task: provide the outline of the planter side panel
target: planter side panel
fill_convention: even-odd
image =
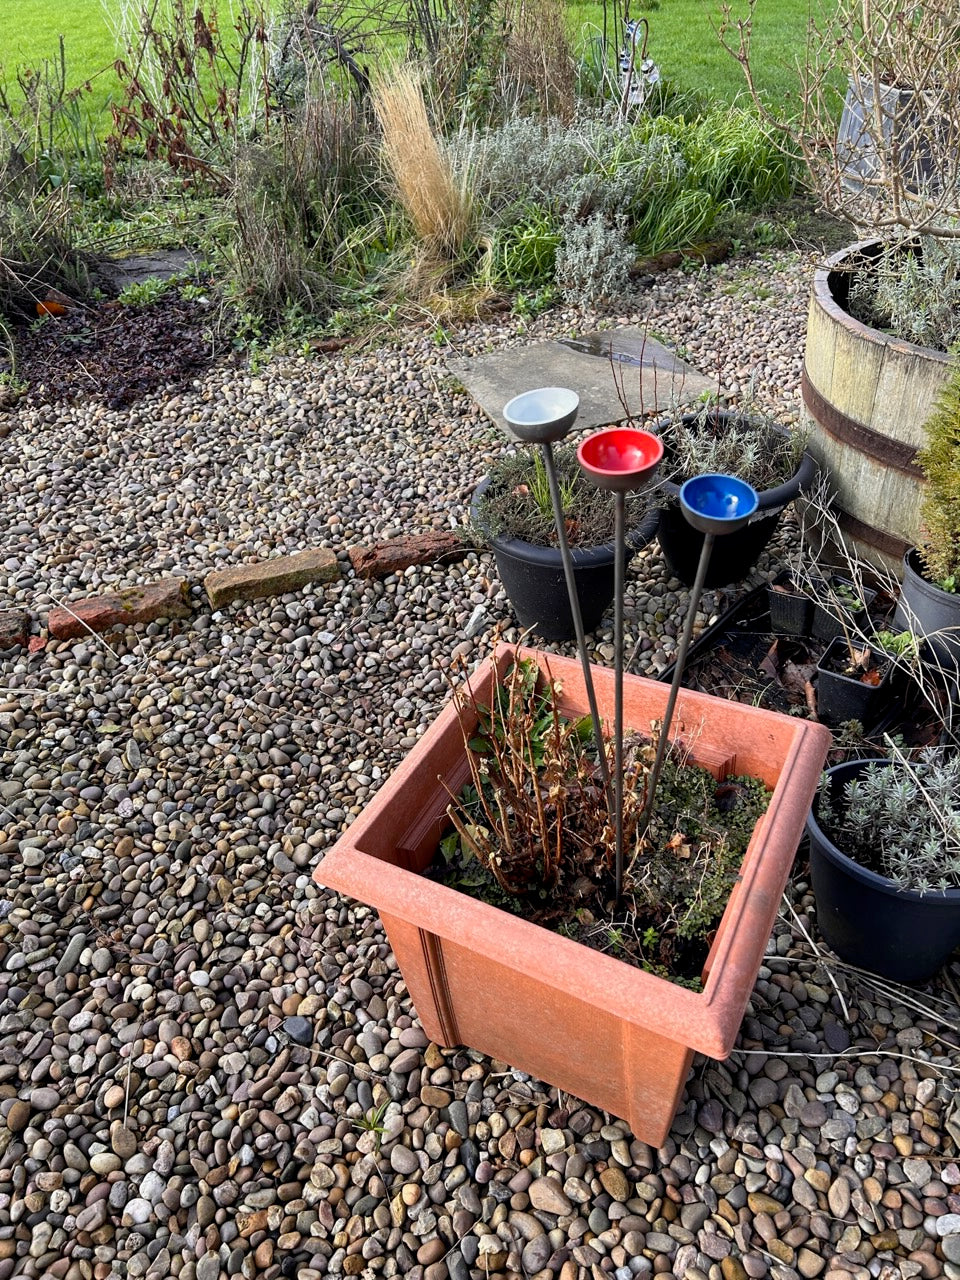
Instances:
[[[449,1046],[466,1044],[627,1120],[636,1137],[658,1147],[663,1144],[680,1099],[693,1057],[693,1050],[601,1009],[573,993],[541,979],[537,973],[505,965],[453,940],[440,938],[387,914],[381,917],[425,1032],[437,1043]]]

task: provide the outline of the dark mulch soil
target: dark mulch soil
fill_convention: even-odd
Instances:
[[[210,366],[214,359],[222,357],[226,342],[221,334],[214,338],[214,316],[210,306],[200,301],[185,301],[172,292],[149,305],[138,306],[109,301],[90,307],[78,307],[14,331],[15,368],[18,379],[28,384],[24,403],[35,405],[72,402],[83,399],[99,400],[111,408],[124,408],[156,389],[180,387]]]

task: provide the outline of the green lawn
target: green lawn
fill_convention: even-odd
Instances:
[[[698,91],[715,101],[731,102],[746,86],[739,64],[721,47],[715,31],[721,19],[719,0],[647,0],[658,6],[650,8],[634,3],[629,6],[632,17],[645,17],[649,24],[649,53],[671,84],[684,91]],[[791,112],[790,96],[797,86],[797,59],[802,56],[810,6],[809,0],[758,0],[754,26],[754,68],[761,90],[770,104]],[[581,47],[602,29],[602,7],[595,3],[571,3],[568,7]],[[730,0],[734,16],[747,16],[747,0]]]
[[[5,79],[9,87],[17,64],[36,65],[43,59],[57,57],[59,35],[65,38],[68,84],[77,85],[92,79],[93,93],[88,103],[92,115],[103,108],[117,84],[111,66],[118,53],[100,0],[8,0],[0,5],[0,48],[3,52]],[[646,16],[651,32],[649,52],[677,89],[698,91],[717,101],[730,101],[743,90],[742,75],[734,61],[720,46],[713,29],[719,20],[719,0],[646,0],[656,8],[631,7],[634,16]],[[802,47],[810,0],[759,0],[756,24],[756,65],[763,90],[772,103],[781,103],[796,82],[795,60]],[[598,3],[568,3],[567,7],[578,50],[582,51],[602,29],[602,7]],[[227,22],[230,0],[219,0],[220,19]],[[738,9],[745,12],[746,2],[742,0]],[[109,0],[114,6],[125,0]]]
[[[68,84],[74,87],[91,78],[97,99],[104,100],[116,83],[111,66],[118,53],[100,0],[18,0],[15,4],[0,4],[0,43],[5,81],[9,86],[17,65],[37,66],[42,60],[58,58],[60,35],[64,37]]]

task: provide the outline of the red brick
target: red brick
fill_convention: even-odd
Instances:
[[[431,531],[422,534],[403,536],[366,547],[351,548],[348,554],[357,576],[363,578],[378,578],[400,573],[410,566],[452,561],[465,558],[473,545],[456,532]]]
[[[182,578],[166,578],[152,584],[125,589],[118,592],[86,598],[52,610],[48,616],[47,626],[50,636],[57,639],[74,639],[93,632],[101,632],[112,627],[153,621],[159,618],[186,617],[192,612],[187,601],[187,581]]]
[[[248,563],[212,572],[205,577],[204,585],[212,607],[217,609],[236,600],[249,600],[288,593],[310,583],[333,581],[341,575],[334,551],[321,548],[275,558],[266,561]]]

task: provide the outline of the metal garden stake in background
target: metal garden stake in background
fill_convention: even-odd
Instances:
[[[720,474],[702,474],[690,479],[681,487],[679,497],[681,509],[687,522],[705,536],[678,649],[673,677],[661,728],[653,767],[648,777],[644,803],[637,829],[637,841],[643,838],[652,814],[656,789],[669,741],[669,735],[699,602],[716,537],[735,532],[746,524],[758,507],[758,495],[752,487],[737,478]]]
[[[552,446],[553,442],[563,439],[575,421],[579,407],[579,396],[568,388],[546,387],[527,392],[512,398],[504,408],[504,418],[516,436],[524,442],[539,444],[546,470],[558,540],[571,611],[597,748],[602,780],[609,802],[610,794],[610,775],[590,667],[571,553],[568,541]]]
[[[616,898],[621,897],[623,874],[623,651],[625,552],[625,494],[645,486],[653,476],[664,452],[663,440],[651,433],[631,428],[619,427],[602,430],[587,437],[578,448],[578,460],[583,470],[598,486],[613,492],[615,500],[615,611],[614,634],[615,656],[614,793]]]

